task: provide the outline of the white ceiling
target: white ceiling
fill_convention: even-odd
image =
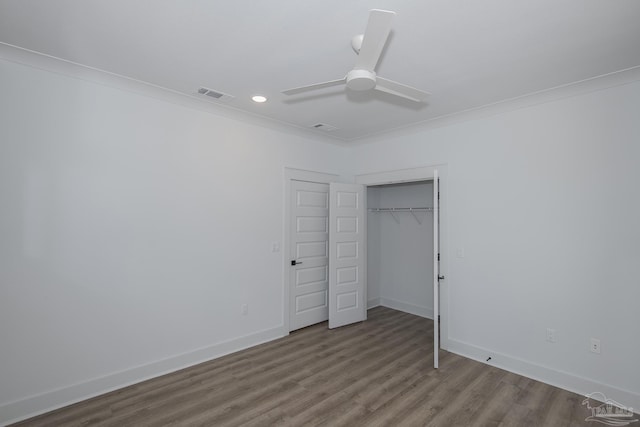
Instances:
[[[326,134],[346,141],[417,123],[640,65],[640,0],[401,0],[397,1],[291,0],[54,0],[0,0],[0,42],[42,53],[192,95],[201,86],[236,96],[232,100],[216,102],[304,128],[324,122],[339,129]],[[396,11],[392,32],[377,68],[377,74],[433,93],[426,104],[418,104],[375,91],[363,93],[336,87],[294,97],[279,94],[284,89],[340,78],[353,67],[356,57],[350,46],[351,38],[365,30],[369,9],[377,8]],[[260,93],[270,98],[266,104],[254,104],[249,96]]]

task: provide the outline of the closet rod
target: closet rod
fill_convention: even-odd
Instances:
[[[416,213],[419,212],[433,212],[433,207],[401,207],[399,208],[369,208],[368,211],[371,212],[389,212],[396,222],[399,224],[401,223],[395,213],[402,212],[407,212],[411,213],[417,222],[421,225],[423,221]]]
[[[368,211],[371,212],[398,212],[427,211],[433,211],[433,207],[401,207],[397,208],[369,208]]]

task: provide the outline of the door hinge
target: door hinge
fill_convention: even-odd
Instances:
[[[440,261],[440,253],[438,253],[437,256],[437,260]]]

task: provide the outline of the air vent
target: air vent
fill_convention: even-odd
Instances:
[[[217,91],[212,90],[204,87],[200,87],[202,88],[199,88],[197,93],[214,99],[223,100],[235,98],[231,95],[230,95]]]
[[[329,131],[333,131],[338,129],[337,127],[323,123],[318,123],[314,125],[312,125],[312,128],[314,128],[318,130]]]

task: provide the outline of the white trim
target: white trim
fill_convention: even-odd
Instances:
[[[391,133],[396,136],[421,130],[446,126],[562,99],[629,83],[640,80],[640,66],[633,67],[539,91],[453,113],[431,118],[390,129],[352,138],[342,138],[270,118],[227,105],[202,99],[194,94],[187,94],[131,78],[2,42],[0,42],[0,57],[5,60],[91,82],[164,100],[169,102],[194,108],[241,121],[251,120],[265,127],[281,129],[289,133],[294,132],[327,143],[343,146],[367,143],[383,138],[388,138]]]
[[[125,76],[16,46],[0,41],[0,59],[76,79],[113,88],[205,112],[246,124],[248,123],[282,132],[296,135],[319,142],[346,147],[346,141],[336,137],[306,128],[238,108],[220,101],[212,101],[196,93],[189,94]]]
[[[307,170],[285,167],[285,179],[289,180],[293,180],[311,182],[328,184],[331,182],[337,182],[339,178],[338,174],[327,173]]]
[[[411,314],[419,316],[424,318],[433,319],[433,308],[424,306],[421,306],[397,300],[383,297],[379,299],[379,305]]]
[[[635,66],[630,68],[624,69],[574,82],[521,95],[511,98],[443,115],[381,131],[371,133],[353,138],[348,140],[350,146],[365,144],[381,140],[387,140],[392,136],[396,138],[407,134],[413,134],[425,130],[438,128],[491,116],[564,99],[631,83],[640,80],[640,66]]]
[[[369,173],[357,175],[355,178],[356,183],[369,186],[376,185],[381,185],[430,180],[433,179],[435,170],[443,166],[444,165],[437,165],[435,166],[429,166],[405,169]]]
[[[35,395],[22,399],[0,405],[0,425],[6,425],[16,422],[103,394],[189,367],[214,359],[285,336],[284,327],[280,326],[184,353],[86,381]]]
[[[448,342],[448,351],[464,357],[497,367],[535,380],[579,394],[584,396],[595,391],[603,392],[608,397],[628,407],[633,407],[635,412],[640,406],[640,394],[596,381],[592,379],[579,376],[527,361],[450,338]],[[486,361],[487,357],[491,357],[491,362]]]
[[[291,216],[290,208],[291,204],[291,181],[293,180],[328,184],[339,180],[340,176],[336,174],[284,167],[284,185],[283,228],[283,245],[282,243],[284,257],[282,261],[283,268],[282,272],[283,282],[283,316],[282,321],[285,335],[288,335],[290,331],[290,305],[289,301],[290,295],[290,287],[289,260],[293,259],[292,255],[290,226]]]

